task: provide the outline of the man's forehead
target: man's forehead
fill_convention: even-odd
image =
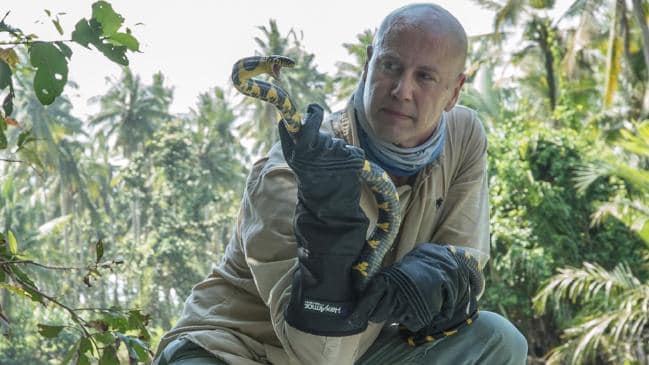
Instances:
[[[459,49],[459,45],[455,36],[449,32],[436,32],[410,28],[403,28],[399,29],[394,29],[387,33],[380,44],[377,44],[377,51],[382,53],[389,52],[397,52],[397,50],[409,50],[414,47],[417,52],[424,52],[427,50],[432,50],[436,52],[443,52],[447,53],[452,50]]]

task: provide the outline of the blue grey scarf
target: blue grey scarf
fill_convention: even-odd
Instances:
[[[353,99],[356,119],[358,122],[359,140],[362,148],[365,152],[369,160],[376,163],[389,173],[395,176],[411,176],[417,173],[427,165],[435,161],[441,154],[444,148],[446,131],[446,120],[445,113],[443,112],[438,126],[430,138],[420,145],[412,148],[403,148],[381,140],[375,134],[367,119],[363,103],[363,94],[364,82],[360,81]]]

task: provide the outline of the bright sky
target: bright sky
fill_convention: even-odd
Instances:
[[[368,28],[374,29],[388,12],[411,2],[394,0],[380,0],[366,1],[318,0],[263,1],[255,0],[223,1],[157,1],[109,0],[115,10],[125,18],[125,25],[129,26],[141,44],[141,53],[129,55],[132,70],[141,76],[144,82],[151,83],[151,74],[162,70],[168,85],[174,86],[174,101],[171,112],[184,113],[194,106],[199,94],[215,86],[228,87],[232,64],[239,58],[254,54],[256,46],[253,38],[263,34],[255,27],[268,24],[270,18],[277,20],[280,32],[285,35],[291,27],[304,33],[303,42],[307,51],[315,54],[315,62],[321,71],[334,74],[336,61],[350,61],[341,43],[355,42],[357,34]],[[6,22],[28,33],[36,33],[44,40],[69,39],[75,24],[82,17],[90,18],[92,1],[72,0],[57,2],[30,0],[12,1],[8,10],[6,0],[0,10],[0,16],[11,10]],[[72,96],[76,114],[80,117],[97,110],[86,103],[88,98],[104,93],[107,89],[106,77],[118,77],[121,72],[119,67],[95,51],[91,51],[79,46],[72,46],[74,52],[70,65],[70,78],[79,84],[78,91],[66,86],[64,93]],[[438,0],[437,3],[445,7],[459,19],[471,36],[491,31],[493,14],[466,0]],[[42,9],[49,9],[52,13],[65,12],[60,18],[66,35],[60,37]]]

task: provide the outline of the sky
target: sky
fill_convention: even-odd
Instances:
[[[234,62],[240,58],[254,54],[256,46],[253,37],[263,35],[257,26],[268,25],[269,18],[276,19],[281,34],[286,34],[290,28],[303,32],[303,41],[306,51],[315,54],[315,61],[320,71],[333,75],[337,61],[352,61],[341,44],[356,41],[356,35],[369,28],[376,28],[384,16],[392,10],[411,2],[394,0],[352,1],[332,0],[325,1],[295,0],[260,1],[256,0],[223,1],[213,0],[157,1],[109,0],[115,10],[125,18],[125,26],[129,26],[140,43],[140,53],[129,53],[130,67],[147,85],[156,71],[164,73],[167,85],[174,86],[174,101],[171,107],[172,113],[185,113],[196,104],[198,95],[216,86],[230,88],[229,76]],[[5,21],[9,24],[20,28],[26,33],[37,33],[42,40],[69,39],[76,22],[83,17],[90,18],[92,1],[72,0],[55,2],[40,0],[12,1],[10,6],[0,5],[0,16],[11,10]],[[64,93],[71,97],[76,115],[80,117],[96,112],[97,106],[88,105],[87,101],[90,97],[103,94],[108,88],[107,78],[119,78],[121,68],[96,51],[91,51],[74,44],[70,66],[69,78],[79,85],[78,91],[66,86]],[[491,32],[493,13],[468,0],[442,0],[437,2],[456,16],[470,36]],[[53,13],[63,12],[59,19],[66,34],[59,36],[43,9],[48,9]]]

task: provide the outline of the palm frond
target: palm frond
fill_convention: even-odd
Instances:
[[[605,303],[611,303],[619,300],[619,293],[636,288],[641,285],[639,279],[635,277],[628,266],[622,262],[611,271],[608,271],[596,263],[585,262],[582,269],[571,267],[559,269],[559,274],[552,277],[533,299],[534,307],[537,313],[545,313],[547,301],[553,300],[557,309],[561,300],[569,300],[574,303],[579,300],[588,301],[593,299],[603,291],[603,299]]]

